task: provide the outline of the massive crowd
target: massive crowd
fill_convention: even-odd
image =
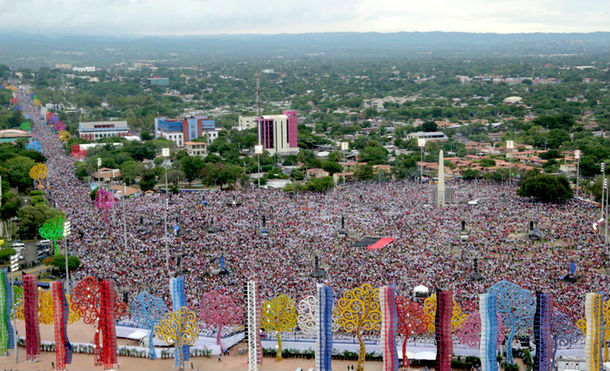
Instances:
[[[368,282],[374,285],[396,284],[400,295],[410,295],[416,285],[453,290],[455,298],[465,312],[477,311],[478,295],[500,280],[506,279],[531,290],[553,292],[558,308],[576,319],[582,317],[585,292],[610,290],[610,279],[599,270],[604,260],[603,240],[591,228],[600,210],[583,201],[572,201],[562,205],[544,204],[516,197],[514,187],[497,183],[474,182],[454,183],[458,204],[440,208],[430,205],[432,185],[404,182],[347,184],[327,193],[304,193],[292,196],[279,190],[253,189],[237,192],[191,192],[172,195],[168,208],[170,273],[166,268],[165,230],[164,226],[165,194],[143,195],[121,202],[111,211],[108,224],[89,196],[89,185],[81,182],[74,176],[74,160],[65,154],[57,137],[40,121],[40,114],[31,112],[36,121],[33,131],[48,159],[47,195],[71,220],[70,253],[81,258],[82,266],[72,277],[77,281],[88,275],[113,280],[120,291],[125,290],[131,299],[143,289],[169,300],[168,278],[177,272],[185,275],[188,302],[195,308],[202,295],[210,289],[223,288],[242,300],[244,282],[248,279],[258,279],[263,299],[283,293],[297,300],[314,293],[315,281],[311,276],[315,256],[319,256],[321,265],[328,273],[327,280],[339,297],[343,290]],[[382,236],[395,238],[394,242],[380,250],[353,247],[354,241],[364,236]],[[526,237],[531,219],[545,236],[543,242],[531,241]],[[578,281],[572,284],[558,279],[568,272],[569,262],[576,262]],[[480,256],[479,264],[483,279],[477,282],[470,279],[475,254]],[[221,255],[231,274],[209,275],[212,270],[218,269]],[[469,242],[460,242],[459,230],[463,219],[470,233]],[[349,238],[338,235],[342,215]],[[260,234],[262,215],[266,218],[267,236]],[[123,218],[126,218],[127,242],[125,247]],[[477,199],[478,206],[462,202]],[[180,233],[174,233],[173,225],[180,225]],[[207,233],[211,225],[216,233]]]

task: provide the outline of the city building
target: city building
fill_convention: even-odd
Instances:
[[[127,121],[97,121],[93,122],[79,122],[79,137],[88,140],[95,140],[108,137],[124,137],[129,135],[129,129]]]
[[[93,66],[77,67],[76,66],[72,68],[73,73],[74,72],[78,72],[80,73],[87,72],[94,72],[96,71],[96,67]]]
[[[30,132],[22,130],[16,129],[7,129],[3,130],[0,130],[0,143],[8,143],[15,142],[19,139],[30,139],[32,138],[32,134]]]
[[[169,78],[165,77],[154,76],[154,77],[150,79],[150,84],[154,86],[168,86],[169,84]]]
[[[237,130],[243,130],[255,128],[257,127],[257,123],[256,116],[239,116]]]
[[[157,138],[161,137],[173,141],[177,147],[181,147],[185,146],[185,142],[191,142],[202,136],[207,136],[209,143],[218,137],[218,131],[215,126],[215,120],[210,120],[205,116],[197,116],[180,119],[155,118],[154,127],[154,137]]]
[[[407,139],[424,139],[427,141],[447,141],[448,137],[442,132],[414,132],[407,135]]]
[[[294,154],[298,153],[298,128],[297,111],[291,110],[286,110],[280,115],[266,115],[256,118],[258,134],[258,143],[263,146],[264,150],[268,151],[272,155],[276,153],[281,154]]]
[[[185,142],[185,149],[187,153],[191,156],[198,156],[205,157],[207,154],[207,143],[203,142]]]

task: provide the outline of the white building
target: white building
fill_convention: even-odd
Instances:
[[[199,156],[203,157],[207,155],[207,143],[203,142],[186,142],[185,145],[185,149],[190,156]]]
[[[72,68],[73,73],[74,72],[80,72],[78,73],[87,72],[95,72],[96,70],[97,69],[93,66],[77,67],[76,66]]]
[[[177,147],[183,147],[184,145],[184,137],[182,132],[172,131],[168,131],[158,130],[157,133],[158,133],[158,137],[164,138],[171,141],[175,143]]]
[[[423,132],[419,131],[421,132],[416,132],[410,133],[407,135],[407,139],[424,139],[427,141],[447,141],[448,137],[442,132]]]
[[[128,135],[129,129],[127,121],[96,121],[92,122],[79,122],[79,137],[88,140],[95,140],[108,137],[124,137]]]
[[[239,118],[237,130],[243,130],[255,128],[257,127],[257,123],[256,116],[239,116]]]

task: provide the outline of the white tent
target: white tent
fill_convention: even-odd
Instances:
[[[425,286],[421,285],[418,285],[413,289],[413,293],[416,295],[428,295],[429,293],[429,289]]]

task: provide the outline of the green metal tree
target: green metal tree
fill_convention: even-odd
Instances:
[[[53,242],[55,248],[54,251],[54,255],[56,255],[60,252],[57,244],[57,240],[64,238],[64,222],[65,218],[62,216],[57,216],[53,218],[48,220],[47,220],[43,226],[39,229],[39,233],[42,238],[50,240]]]

